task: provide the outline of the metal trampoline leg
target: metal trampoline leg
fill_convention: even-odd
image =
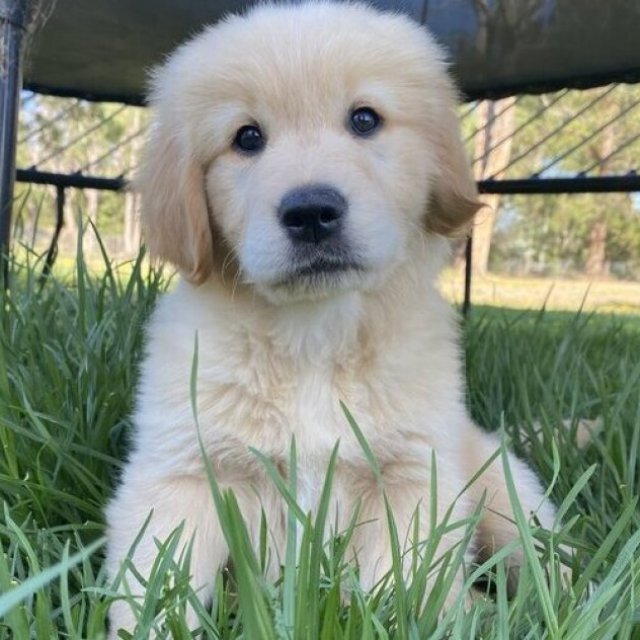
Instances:
[[[466,318],[469,312],[471,305],[471,290],[472,268],[472,260],[473,238],[472,231],[470,231],[466,242],[465,251],[465,272],[464,295],[464,300],[462,310],[463,316]]]
[[[5,285],[7,281],[7,267],[6,254],[10,243],[11,219],[15,173],[15,159],[19,104],[22,80],[21,67],[22,41],[26,25],[30,0],[0,0],[0,251]]]

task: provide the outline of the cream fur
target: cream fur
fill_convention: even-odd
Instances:
[[[106,565],[114,577],[144,520],[154,512],[133,559],[139,571],[147,576],[156,553],[154,538],[163,540],[183,521],[185,544],[193,537],[192,580],[205,601],[210,596],[215,573],[227,560],[227,549],[216,517],[203,467],[190,401],[190,379],[196,333],[198,337],[198,416],[204,446],[221,486],[233,488],[252,533],[257,534],[262,508],[272,529],[275,559],[282,550],[284,505],[249,448],[254,446],[285,470],[292,435],[297,439],[302,506],[313,511],[322,488],[322,474],[335,443],[341,441],[334,495],[338,526],[347,524],[357,503],[362,500],[361,527],[354,546],[364,586],[371,587],[391,565],[382,493],[340,408],[341,399],[348,406],[380,462],[387,494],[403,539],[416,508],[423,512],[421,536],[428,536],[431,460],[435,451],[439,518],[455,502],[454,519],[466,518],[485,495],[486,503],[474,548],[481,556],[517,537],[499,459],[456,503],[457,494],[499,447],[498,441],[472,424],[465,409],[455,317],[433,285],[448,246],[437,234],[464,228],[477,208],[475,188],[467,166],[454,115],[455,95],[441,52],[425,31],[404,17],[379,13],[360,4],[309,3],[296,6],[264,6],[208,29],[179,49],[155,75],[151,100],[155,119],[140,178],[148,243],[154,255],[172,261],[185,275],[176,290],[161,301],[150,322],[134,420],[133,450],[107,514],[109,543]],[[309,182],[329,183],[350,201],[345,233],[364,265],[360,271],[282,287],[278,283],[289,267],[287,240],[273,212],[287,190]],[[555,516],[532,472],[518,458],[509,459],[523,508],[551,528]],[[384,118],[381,130],[369,139],[356,139],[344,124],[353,105],[373,106]],[[266,133],[267,145],[259,155],[246,157],[231,148],[238,127],[256,121]],[[120,626],[132,630],[135,618],[125,603],[115,602],[111,610],[112,638]],[[462,529],[444,538],[442,552],[460,542]],[[138,594],[142,589],[129,574],[129,589]],[[453,602],[463,583],[460,575],[450,598]]]

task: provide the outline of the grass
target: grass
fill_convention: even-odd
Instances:
[[[590,280],[585,277],[564,278],[518,277],[510,275],[489,273],[484,275],[475,275],[472,279],[472,300],[474,304],[487,305],[534,310],[544,307],[551,310],[575,310],[581,308],[586,311],[594,311],[599,313],[640,314],[640,282],[616,280]],[[448,269],[443,272],[439,286],[446,298],[460,305],[464,296],[464,276],[460,270]]]
[[[205,637],[226,639],[487,638],[640,639],[640,318],[579,313],[527,312],[476,307],[464,328],[470,410],[477,421],[490,430],[502,427],[514,450],[529,459],[550,489],[563,517],[562,531],[554,535],[528,526],[524,514],[517,512],[526,560],[515,596],[507,598],[505,567],[500,556],[468,571],[467,583],[480,582],[491,594],[477,597],[468,612],[459,604],[445,613],[440,610],[451,577],[462,560],[461,549],[440,560],[433,555],[437,539],[447,526],[465,526],[470,534],[474,522],[440,524],[422,547],[409,550],[413,577],[406,585],[400,578],[402,540],[396,540],[394,571],[371,593],[362,593],[357,582],[357,568],[346,562],[348,544],[356,522],[325,544],[323,533],[330,525],[328,503],[335,459],[328,466],[319,513],[306,515],[296,504],[295,472],[286,481],[264,462],[288,505],[287,560],[277,583],[261,577],[268,555],[266,534],[257,550],[252,549],[233,494],[219,492],[211,476],[212,493],[233,557],[233,571],[218,575],[215,602],[205,610],[189,587],[185,567],[189,555],[172,560],[177,534],[159,543],[161,551],[139,609],[139,639],[155,628],[168,637],[190,638],[184,615],[187,601],[195,605]],[[0,493],[3,502],[0,529],[0,639],[104,637],[108,605],[115,594],[102,569],[104,525],[102,511],[126,452],[130,413],[145,320],[168,282],[138,259],[117,275],[108,262],[101,275],[88,277],[81,259],[72,277],[38,285],[36,265],[13,264],[12,288],[3,298],[0,338]],[[560,542],[573,548],[574,583],[570,590],[559,586],[557,554]],[[576,419],[601,417],[605,426],[583,450],[574,443]],[[291,446],[291,468],[295,469],[295,445]],[[565,418],[574,419],[570,429],[561,426]],[[426,592],[427,577],[436,586]]]

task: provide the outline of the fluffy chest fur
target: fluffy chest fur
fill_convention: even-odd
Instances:
[[[201,453],[192,406],[192,375],[197,348],[196,406],[200,436],[206,453],[214,463],[223,466],[250,461],[252,447],[277,461],[286,461],[293,436],[310,470],[323,465],[339,440],[341,459],[352,464],[364,464],[364,456],[340,404],[347,406],[383,464],[405,455],[410,441],[418,459],[428,460],[432,449],[445,452],[458,444],[451,436],[453,423],[465,423],[458,380],[457,352],[445,304],[420,278],[413,278],[413,288],[397,288],[380,297],[354,292],[320,303],[302,303],[294,309],[266,308],[250,299],[231,298],[215,285],[196,287],[184,284],[163,300],[152,321],[137,414],[137,448],[154,457],[161,466],[171,465],[189,473],[202,467]],[[419,295],[425,300],[425,307],[407,304],[407,298]]]

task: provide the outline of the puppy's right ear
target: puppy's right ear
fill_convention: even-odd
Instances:
[[[461,137],[459,122],[454,110],[454,100],[450,97],[440,115],[436,138],[435,148],[438,164],[439,173],[435,182],[427,218],[427,227],[430,231],[447,236],[455,236],[469,231],[475,213],[484,205],[479,201],[477,187],[472,175],[470,164]],[[452,97],[455,91],[450,87],[448,92]]]
[[[141,167],[135,182],[141,194],[142,220],[146,242],[152,257],[172,262],[190,282],[198,284],[206,280],[212,269],[213,264],[211,228],[207,203],[204,172],[191,153],[187,142],[180,139],[180,128],[172,130],[162,122],[152,124],[151,135],[143,155]]]

